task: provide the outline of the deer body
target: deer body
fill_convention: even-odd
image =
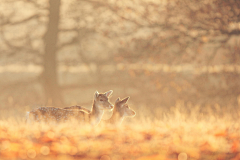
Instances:
[[[76,105],[77,106],[66,107],[62,109],[75,110],[81,110],[85,112],[90,113],[91,111],[83,107]]]
[[[66,110],[60,108],[52,107],[41,107],[29,112],[29,119],[32,120],[36,122],[57,122],[57,123],[61,122],[65,122],[72,119],[75,119],[79,121],[89,121],[90,117],[90,114],[86,114],[82,111]]]
[[[108,97],[112,94],[112,90],[103,94],[99,94],[97,91],[94,96],[94,100],[92,108],[92,110],[88,112],[83,110],[74,110],[64,109],[52,107],[41,107],[34,110],[28,113],[27,120],[27,122],[33,122],[31,121],[38,122],[55,122],[59,123],[60,122],[64,122],[72,120],[76,120],[78,122],[87,123],[92,125],[95,126],[99,123],[102,117],[105,110],[111,110],[114,106],[108,101]]]

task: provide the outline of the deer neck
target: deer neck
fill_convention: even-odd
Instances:
[[[101,121],[104,111],[100,109],[98,109],[100,108],[96,105],[95,100],[93,104],[92,110],[89,116],[90,117],[90,121],[91,125],[95,126],[96,125]]]
[[[119,116],[121,115],[117,112],[113,111],[113,113],[110,119],[109,118],[109,122],[113,124],[118,124],[119,126],[122,122],[124,118],[124,116]]]

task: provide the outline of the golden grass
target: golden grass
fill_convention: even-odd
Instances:
[[[240,159],[240,147],[239,149],[240,133],[239,131],[240,127],[239,122],[236,122],[227,117],[219,119],[213,117],[203,120],[191,119],[187,120],[178,112],[174,116],[161,120],[149,121],[151,120],[137,120],[133,121],[127,125],[123,125],[118,128],[99,126],[93,128],[89,126],[81,126],[78,124],[69,124],[51,125],[41,124],[29,125],[25,124],[23,120],[10,119],[0,121],[0,160],[11,159],[15,160],[22,159],[33,159],[40,160],[44,159],[65,160],[79,159],[94,160],[106,159],[117,160],[133,159],[142,160],[193,160],[201,159],[218,160],[235,160]]]

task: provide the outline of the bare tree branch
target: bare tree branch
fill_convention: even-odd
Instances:
[[[33,15],[28,17],[24,19],[16,21],[11,21],[10,19],[6,20],[1,23],[0,24],[1,26],[8,25],[16,25],[25,23],[34,19],[37,19],[41,16],[39,14],[35,14]]]
[[[76,44],[78,40],[77,41],[78,38],[76,37],[78,36],[74,37],[69,41],[61,44],[57,47],[58,49],[59,50],[64,48],[65,47]]]

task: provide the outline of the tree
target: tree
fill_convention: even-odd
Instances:
[[[8,13],[2,13],[1,24],[2,37],[4,41],[3,47],[4,46],[2,54],[7,57],[8,57],[14,61],[17,56],[21,57],[16,61],[19,63],[30,62],[35,64],[39,64],[43,66],[43,71],[40,77],[43,85],[45,96],[47,103],[51,105],[62,106],[64,102],[61,95],[61,91],[59,87],[58,80],[57,49],[58,37],[59,31],[60,7],[60,0],[49,0],[48,3],[39,1],[22,0],[17,3],[12,1],[7,1],[3,4],[7,6],[10,5],[17,7],[26,7],[30,10],[30,14],[24,18],[19,18],[18,12],[21,9],[16,10],[12,10]],[[23,29],[18,36],[18,34],[11,38],[7,38],[7,34],[13,34],[7,29],[13,27]],[[43,31],[44,26],[46,29],[45,34]],[[44,46],[42,46],[40,41],[43,41]],[[26,59],[26,53],[30,57]],[[46,10],[49,14],[47,15],[45,14]],[[37,47],[33,46],[36,42]],[[41,48],[44,48],[43,52]],[[30,80],[26,80],[27,83]],[[46,22],[47,17],[47,24]],[[20,19],[16,20],[13,19]]]
[[[57,52],[57,45],[59,29],[58,28],[60,15],[60,0],[49,0],[49,21],[47,26],[47,30],[44,37],[44,45],[45,43],[43,66],[44,66],[43,75],[42,73],[43,79],[43,85],[45,93],[47,99],[51,101],[51,103],[55,106],[60,106],[64,104],[61,94],[58,82],[58,75],[57,60],[56,56]]]

